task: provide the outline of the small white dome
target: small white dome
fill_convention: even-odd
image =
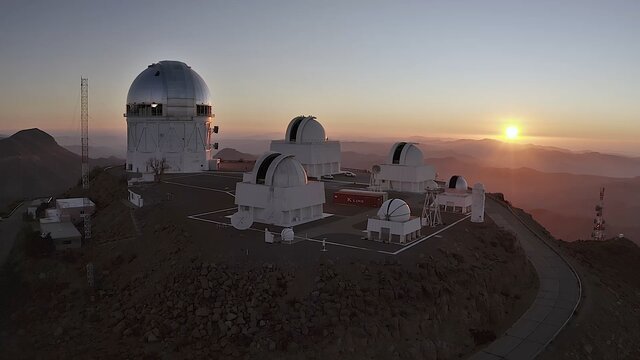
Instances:
[[[281,232],[281,236],[282,240],[287,242],[291,242],[294,240],[295,236],[295,234],[292,228],[284,228]]]
[[[380,208],[377,214],[378,218],[391,221],[398,222],[404,222],[409,220],[411,215],[410,209],[407,203],[400,199],[394,198],[396,199],[390,199],[384,202]]]
[[[463,190],[468,190],[468,184],[466,180],[461,176],[455,175],[450,178],[450,179],[448,183],[448,189]]]
[[[437,183],[433,180],[427,180],[425,183],[425,189],[428,190],[437,190],[439,187]]]
[[[326,135],[324,127],[312,116],[297,116],[289,124],[285,136],[285,140],[287,141],[299,143],[318,143],[326,141]]]
[[[269,186],[282,187],[291,187],[305,185],[307,182],[307,175],[305,170],[301,164],[291,155],[285,155],[274,152],[267,152],[256,161],[253,171],[253,178],[252,182]]]
[[[402,142],[398,142],[393,145],[390,150],[388,157],[388,164],[394,164],[412,166],[419,166],[424,165],[424,156],[422,150],[413,143]]]

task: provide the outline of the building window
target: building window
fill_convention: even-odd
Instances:
[[[208,105],[196,105],[196,115],[199,116],[211,116],[212,114],[212,106]]]
[[[129,116],[162,116],[163,112],[163,105],[154,103],[152,104],[134,104],[126,106],[126,114],[129,118]]]

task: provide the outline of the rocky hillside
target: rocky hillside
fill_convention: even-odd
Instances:
[[[560,243],[561,248],[572,259],[581,277],[584,290],[583,302],[576,316],[554,342],[547,352],[543,353],[542,359],[640,359],[640,281],[640,248],[627,239],[613,239],[604,242],[584,241],[569,243]]]
[[[29,129],[20,131],[7,138],[0,139],[0,175],[0,205],[2,205],[17,199],[41,196],[49,196],[61,192],[77,183],[81,174],[81,161],[79,156],[58,145],[52,136],[38,129]],[[114,158],[90,160],[91,166],[102,166],[121,163],[122,160]]]
[[[341,359],[456,359],[471,353],[503,331],[529,307],[537,287],[537,277],[512,235],[499,231],[493,223],[456,228],[446,239],[435,239],[431,244],[396,257],[361,255],[343,258],[336,252],[304,254],[304,262],[294,256],[265,259],[258,253],[246,258],[239,239],[228,257],[205,250],[223,231],[208,231],[206,237],[194,236],[190,226],[194,223],[172,214],[171,203],[135,210],[133,219],[127,209],[111,210],[123,204],[117,200],[119,181],[98,180],[114,189],[102,195],[94,222],[95,229],[129,229],[130,233],[96,238],[79,251],[45,258],[25,258],[14,252],[12,266],[13,291],[4,293],[0,321],[0,344],[8,357],[15,359],[41,357],[72,358],[91,356],[98,358],[145,358]],[[95,264],[97,288],[87,288],[85,264]],[[137,237],[130,222],[137,217],[141,234]],[[116,169],[99,175],[118,177]],[[290,252],[296,248],[270,248]]]

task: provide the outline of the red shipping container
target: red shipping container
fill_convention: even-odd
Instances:
[[[335,192],[333,195],[333,204],[349,205],[363,207],[380,207],[387,198],[387,193],[359,190],[343,189]]]

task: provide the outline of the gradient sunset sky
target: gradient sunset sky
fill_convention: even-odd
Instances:
[[[34,126],[56,134],[72,134],[79,129],[79,86],[81,74],[89,78],[91,128],[94,133],[125,133],[124,105],[128,89],[134,78],[151,63],[167,59],[184,61],[202,76],[210,87],[222,136],[238,137],[267,133],[282,133],[290,119],[299,114],[316,115],[332,138],[431,136],[464,137],[499,137],[505,126],[514,122],[534,142],[584,149],[590,148],[640,154],[640,1],[369,1],[163,1],[26,1],[4,0],[0,8],[0,134]]]

